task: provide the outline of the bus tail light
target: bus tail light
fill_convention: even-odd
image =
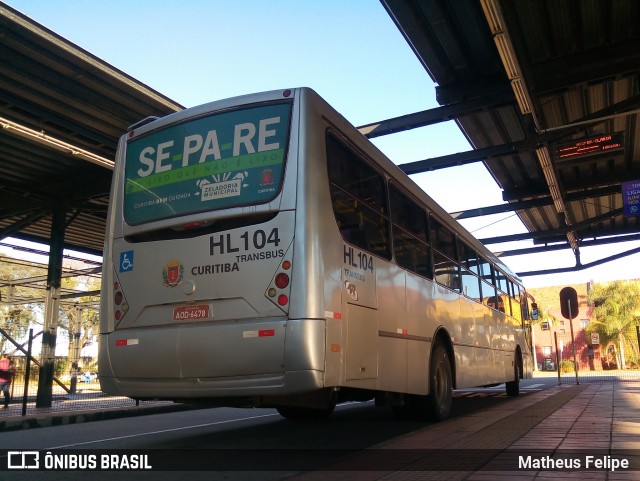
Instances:
[[[290,288],[291,280],[290,273],[292,266],[291,260],[287,259],[285,254],[285,258],[281,262],[265,294],[271,301],[286,312],[288,308],[290,299]]]
[[[113,300],[114,318],[116,323],[120,322],[128,310],[129,307],[123,292],[120,282],[116,280],[113,284]],[[115,278],[115,272],[114,275]]]
[[[285,273],[280,273],[276,275],[275,280],[275,284],[278,289],[285,289],[289,284],[289,276]]]

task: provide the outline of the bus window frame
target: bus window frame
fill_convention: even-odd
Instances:
[[[384,171],[375,165],[368,156],[358,149],[334,128],[330,127],[325,130],[325,152],[330,200],[335,222],[342,238],[346,242],[374,256],[390,261],[393,257],[392,234],[392,225],[389,202],[388,181]],[[329,140],[330,139],[352,159],[354,159],[377,175],[380,181],[381,195],[379,206],[381,212],[374,208],[365,200],[355,196],[343,185],[337,183],[332,175],[335,171],[331,167],[330,155],[332,151]],[[366,244],[362,236],[364,231],[359,224],[364,223],[366,219],[359,219],[358,227],[355,231],[358,237],[352,237],[345,235],[346,229],[340,225],[340,213],[336,209],[335,189],[345,196],[355,200],[356,209],[359,201],[362,205],[361,210],[364,208],[382,221],[380,225],[386,228],[386,236],[379,236],[377,240],[384,241],[385,251],[371,249],[367,239]]]
[[[424,278],[432,280],[434,275],[432,249],[428,235],[429,230],[428,217],[428,212],[417,202],[404,192],[391,180],[388,184],[389,208],[391,223],[391,231],[393,259],[398,266]],[[415,240],[415,243],[426,249],[426,254],[427,266],[426,272],[421,271],[399,262],[397,253],[399,248],[396,244],[396,239],[400,237],[396,233],[398,229],[402,235]],[[395,204],[398,199],[393,199],[396,195],[405,205],[409,204],[422,215],[424,231],[422,232],[423,238],[412,229],[405,228],[401,223],[402,219],[396,219],[395,215],[397,210]],[[414,262],[413,267],[418,266]]]

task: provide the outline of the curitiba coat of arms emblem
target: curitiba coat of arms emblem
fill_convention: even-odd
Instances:
[[[184,267],[179,260],[172,260],[167,262],[166,266],[163,269],[163,284],[168,287],[174,287],[180,284],[182,281],[184,271]]]

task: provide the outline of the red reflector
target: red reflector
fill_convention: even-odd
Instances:
[[[275,281],[276,286],[280,289],[282,289],[286,288],[289,284],[289,278],[287,274],[283,273],[280,273],[276,276]]]
[[[127,344],[127,339],[118,339],[120,340],[116,340],[116,346],[126,346]]]
[[[288,302],[288,297],[285,295],[283,294],[278,297],[278,304],[281,306],[285,306]]]
[[[118,310],[118,311],[115,312],[115,318],[118,322],[122,317],[122,312]]]
[[[270,329],[266,330],[259,330],[258,333],[259,337],[268,337],[275,336],[275,330],[273,329]]]
[[[183,225],[183,229],[187,230],[192,229],[198,228],[204,225],[204,223],[202,222],[190,222],[192,223],[187,223]]]
[[[291,267],[291,262],[287,260],[285,260],[282,264],[282,268],[285,270],[289,270]]]

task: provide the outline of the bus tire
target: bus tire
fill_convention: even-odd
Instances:
[[[452,371],[448,353],[443,344],[437,344],[434,349],[431,358],[429,376],[430,374],[429,385],[430,389],[428,399],[429,409],[432,420],[440,421],[449,417],[452,405]]]
[[[519,359],[516,355],[514,371],[514,380],[505,383],[505,388],[507,396],[511,397],[515,397],[519,395],[520,389],[520,376]]]

